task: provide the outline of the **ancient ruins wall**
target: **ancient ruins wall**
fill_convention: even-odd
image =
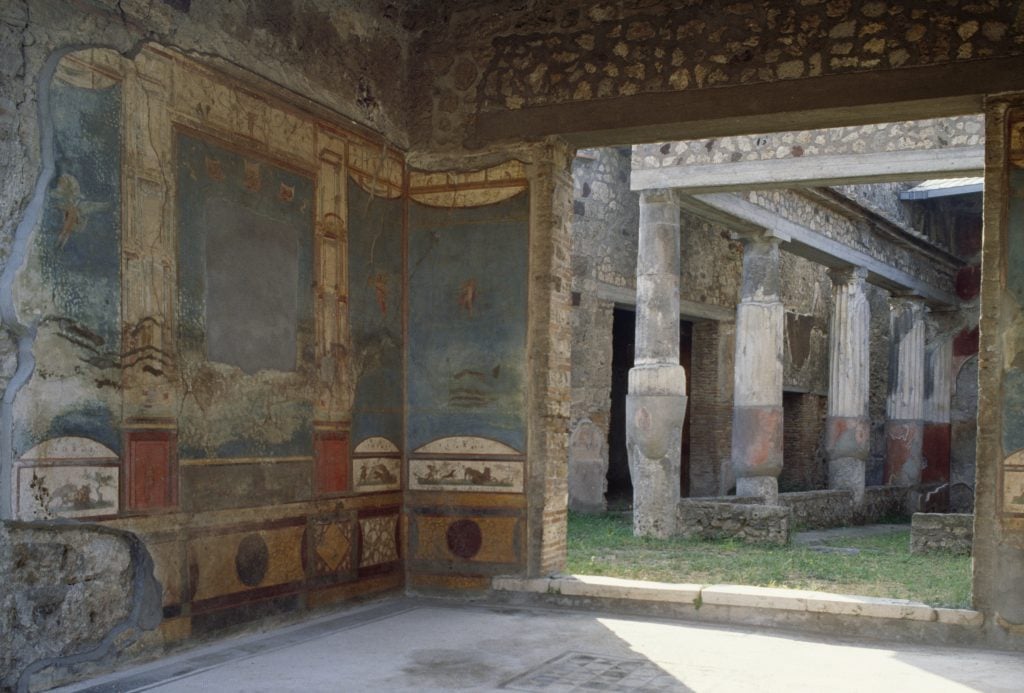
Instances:
[[[126,655],[152,646],[157,638],[154,630],[161,620],[160,587],[153,577],[153,563],[142,542],[130,533],[92,525],[33,523],[0,521],[0,580],[4,586],[0,599],[5,627],[0,630],[0,689],[7,691],[48,688],[114,662]]]
[[[417,142],[450,148],[463,141],[483,114],[586,103],[607,98],[834,77],[895,68],[911,68],[1021,54],[1015,3],[948,3],[939,7],[925,0],[861,2],[817,0],[800,4],[739,2],[722,4],[657,2],[635,5],[579,1],[516,7],[491,3],[431,3],[411,24],[415,40],[411,49],[412,83],[417,103],[425,105],[411,120]]]

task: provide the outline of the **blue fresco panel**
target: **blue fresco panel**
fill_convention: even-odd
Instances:
[[[357,364],[355,398],[352,417],[352,440],[356,444],[369,437],[382,436],[401,447],[402,441],[402,392],[403,375],[402,352],[402,246],[403,200],[374,197],[350,180],[348,187],[349,316],[353,358]]]
[[[435,208],[411,202],[409,216],[409,444],[411,451],[434,439],[451,436],[477,436],[494,439],[521,451],[525,448],[526,364],[529,198],[526,192],[500,203],[477,208]]]

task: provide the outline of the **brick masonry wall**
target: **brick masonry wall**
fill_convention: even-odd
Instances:
[[[528,468],[527,571],[532,576],[556,572],[564,567],[566,553],[569,421],[571,396],[571,266],[571,240],[569,211],[572,198],[570,151],[560,140],[550,140],[531,147],[531,194],[534,200],[531,213],[530,363]]]
[[[731,449],[734,328],[733,324],[713,321],[699,321],[694,324],[690,379],[691,394],[687,414],[691,417],[690,460],[690,496],[711,496],[724,494],[734,486],[730,458]]]
[[[783,442],[784,466],[779,478],[779,491],[805,491],[827,488],[827,469],[822,445],[827,398],[816,394],[785,392],[783,396],[784,415]]]

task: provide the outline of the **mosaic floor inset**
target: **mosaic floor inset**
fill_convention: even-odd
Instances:
[[[518,691],[542,691],[549,693],[596,691],[607,691],[624,692],[631,691],[683,693],[691,690],[653,663],[644,659],[623,659],[576,652],[568,652],[540,666],[505,683],[501,688]]]

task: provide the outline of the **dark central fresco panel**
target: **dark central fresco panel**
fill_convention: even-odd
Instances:
[[[316,386],[312,297],[313,179],[251,154],[243,154],[184,132],[177,133],[179,256],[179,354],[182,383],[182,412],[179,423],[180,455],[184,458],[311,456],[313,403]]]

